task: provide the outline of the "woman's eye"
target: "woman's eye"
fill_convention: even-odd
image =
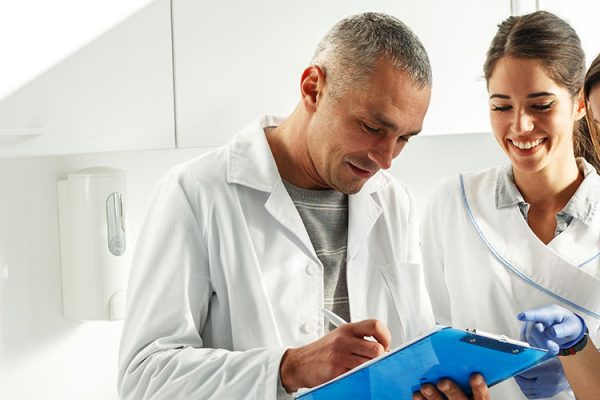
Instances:
[[[550,102],[542,104],[538,104],[532,105],[532,109],[533,108],[537,110],[541,110],[541,111],[550,109],[553,106],[554,102],[555,101],[550,101]]]
[[[492,105],[491,108],[492,111],[496,111],[501,112],[509,111],[512,107],[513,106],[502,106]]]
[[[363,123],[363,125],[364,129],[370,133],[379,133],[381,129],[373,127],[365,123]]]

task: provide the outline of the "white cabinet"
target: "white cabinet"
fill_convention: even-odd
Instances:
[[[567,1],[561,0],[540,0],[540,8],[552,12],[566,20],[577,32],[581,40],[583,48],[586,54],[587,66],[589,66],[594,58],[600,53],[600,25],[598,21],[600,14],[600,3],[596,0],[571,0]]]
[[[154,0],[122,22],[6,97],[0,98],[0,156],[6,157],[142,149],[171,148],[175,146],[170,0]],[[65,10],[65,18],[70,18],[69,13]]]
[[[367,2],[356,0],[307,0],[295,2],[268,0],[245,1],[237,0],[173,0],[173,17],[177,135],[179,146],[214,146],[224,143],[260,113],[288,115],[299,101],[299,84],[302,71],[308,65],[318,41],[334,23],[348,15],[366,11],[382,11],[396,16],[412,28],[425,44],[432,62],[434,79],[432,101],[424,126],[424,134],[464,133],[489,131],[487,99],[482,69],[486,51],[498,23],[510,14],[510,2],[506,0],[454,0],[450,2],[435,0],[375,0]]]

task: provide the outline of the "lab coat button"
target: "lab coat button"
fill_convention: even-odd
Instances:
[[[313,276],[317,274],[317,266],[313,264],[308,264],[306,267],[306,272],[309,276]]]
[[[301,330],[302,332],[307,334],[311,334],[316,332],[317,327],[316,323],[312,321],[308,321],[301,326]]]

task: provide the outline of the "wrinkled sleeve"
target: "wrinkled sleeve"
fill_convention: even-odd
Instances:
[[[435,325],[433,312],[429,295],[424,281],[424,277],[421,254],[419,231],[419,213],[411,190],[407,186],[400,182],[402,188],[398,207],[397,218],[393,222],[402,225],[401,233],[398,237],[400,241],[398,247],[401,251],[400,261],[398,274],[405,283],[406,287],[403,291],[406,296],[403,301],[410,305],[411,311],[406,310],[407,318],[404,330],[404,341],[411,340],[431,330]]]
[[[172,172],[160,181],[137,240],[128,288],[126,320],[124,324],[119,355],[118,389],[122,400],[150,399],[179,400],[212,398],[219,399],[277,399],[279,366],[284,349],[257,348],[246,351],[233,351],[204,347],[201,333],[208,317],[212,290],[206,238],[197,204],[192,206],[179,175]]]
[[[422,264],[422,257],[420,243],[419,225],[420,225],[418,208],[411,190],[406,188],[409,200],[408,232],[408,240],[407,247],[408,251],[407,256],[407,262]]]
[[[444,255],[445,239],[444,234],[449,228],[445,213],[454,212],[443,205],[445,205],[444,199],[450,195],[445,188],[452,182],[447,182],[436,190],[429,201],[424,213],[421,225],[421,250],[425,277],[425,281],[431,300],[436,322],[440,324],[452,326],[452,319],[449,296],[446,284],[444,266]]]

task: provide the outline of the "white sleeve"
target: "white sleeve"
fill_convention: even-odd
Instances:
[[[445,189],[452,182],[446,182],[443,186],[437,189],[432,196],[425,210],[421,226],[421,245],[422,259],[425,277],[425,281],[431,300],[436,323],[452,326],[452,319],[449,295],[446,284],[444,267],[445,239],[444,234],[453,228],[448,226],[448,221],[445,214],[451,211],[444,208],[445,201],[449,195]]]
[[[177,177],[166,176],[161,182],[155,192],[153,201],[137,241],[128,288],[127,315],[123,330],[119,358],[118,386],[121,399],[150,399],[179,400],[212,398],[219,399],[251,398],[256,399],[277,399],[279,365],[285,349],[259,348],[243,351],[229,351],[224,349],[204,348],[201,333],[207,320],[212,292],[206,244],[202,225]]]
[[[406,335],[405,340],[410,340],[431,330],[435,325],[433,312],[429,294],[424,281],[424,277],[421,254],[419,232],[419,217],[414,198],[411,190],[405,186],[404,189],[407,195],[407,202],[402,204],[403,215],[408,211],[406,222],[406,240],[404,243],[406,250],[406,258],[401,261],[411,265],[404,265],[401,267],[409,270],[402,271],[402,275],[410,282],[410,287],[412,308],[414,313],[412,319],[409,323],[410,327],[406,327]]]
[[[407,191],[410,203],[410,208],[408,220],[408,248],[407,261],[413,263],[422,264],[422,258],[420,245],[419,226],[420,226],[417,206],[412,193],[407,187]]]

